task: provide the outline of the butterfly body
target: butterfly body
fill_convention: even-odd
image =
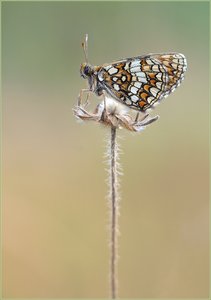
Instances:
[[[99,96],[105,92],[114,99],[136,110],[145,111],[150,108],[172,92],[178,87],[184,78],[184,74],[187,68],[187,62],[185,56],[179,53],[163,53],[161,54],[151,54],[125,59],[109,64],[105,64],[101,66],[92,66],[87,63],[82,64],[80,72],[82,77],[88,80],[90,90]]]

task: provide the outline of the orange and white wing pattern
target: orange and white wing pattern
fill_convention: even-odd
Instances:
[[[185,56],[179,53],[167,53],[163,54],[149,54],[149,55],[131,58],[105,65],[98,69],[98,80],[105,91],[117,100],[136,110],[145,111],[151,107],[176,89],[184,78],[184,74],[187,68],[187,62]]]

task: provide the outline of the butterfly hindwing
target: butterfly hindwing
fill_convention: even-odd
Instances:
[[[180,83],[184,76],[187,64],[184,55],[177,53],[171,53],[169,54],[149,54],[149,55],[131,58],[116,62],[107,65],[103,65],[98,74],[99,78],[101,78],[101,83],[107,92],[117,100],[135,109],[144,111],[153,106],[153,104],[170,94]]]

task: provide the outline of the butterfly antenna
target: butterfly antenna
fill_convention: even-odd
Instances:
[[[84,52],[85,58],[86,63],[88,63],[88,34],[85,34],[85,39],[83,43],[82,41],[82,47]]]

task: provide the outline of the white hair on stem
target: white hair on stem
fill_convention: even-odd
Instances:
[[[110,297],[113,299],[117,298],[118,292],[118,244],[119,226],[118,222],[120,197],[119,190],[119,175],[121,174],[120,170],[121,170],[119,162],[119,146],[117,142],[117,138],[116,133],[117,129],[112,125],[110,131],[110,135],[108,138],[106,155],[108,164],[108,184],[109,190],[108,197],[109,219],[109,237],[110,259],[110,268],[109,277],[110,293]]]

